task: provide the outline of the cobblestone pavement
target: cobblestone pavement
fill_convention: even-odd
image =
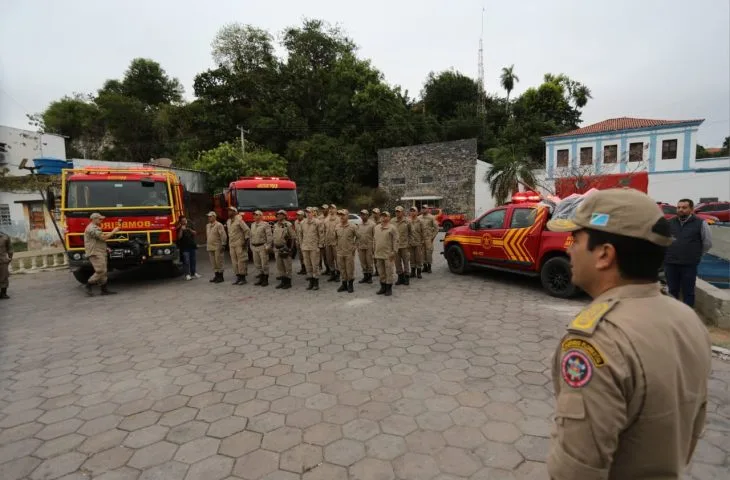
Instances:
[[[12,277],[12,299],[0,305],[0,479],[129,479],[362,480],[547,479],[545,464],[553,405],[548,363],[563,326],[586,302],[550,299],[533,281],[488,272],[459,277],[450,274],[439,255],[433,273],[407,287],[396,287],[390,299],[374,295],[377,285],[356,285],[355,294],[335,293],[338,284],[322,282],[323,290],[307,293],[302,276],[296,276],[292,291],[247,286],[213,285],[204,280],[156,279],[138,274],[112,277],[119,296],[87,299],[67,271]],[[727,478],[730,446],[730,364],[714,360],[707,431],[697,450],[691,479]]]

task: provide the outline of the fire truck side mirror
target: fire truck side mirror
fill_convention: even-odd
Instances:
[[[48,212],[52,212],[56,210],[56,204],[55,195],[53,191],[50,187],[48,187],[45,192],[46,198],[46,205]]]
[[[470,222],[469,224],[469,228],[472,230],[476,230],[477,229],[476,226],[476,222]]]

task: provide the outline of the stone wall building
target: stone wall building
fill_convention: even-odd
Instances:
[[[441,208],[450,213],[463,213],[470,217],[474,217],[493,207],[494,203],[484,177],[490,165],[477,159],[477,139],[468,139],[378,150],[379,187],[385,191],[390,198],[390,204],[385,207],[391,211],[397,205],[407,206],[427,204]]]

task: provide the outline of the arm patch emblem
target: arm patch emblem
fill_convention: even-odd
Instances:
[[[572,388],[581,388],[589,383],[593,375],[593,364],[584,352],[577,350],[570,350],[564,353],[561,362],[561,374],[566,384]]]
[[[578,350],[588,355],[595,366],[599,368],[607,364],[604,358],[597,348],[587,341],[580,339],[571,338],[563,341],[561,345],[561,349],[564,353],[570,350]]]

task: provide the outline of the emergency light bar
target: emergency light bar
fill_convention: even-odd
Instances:
[[[538,202],[542,199],[539,193],[532,191],[527,191],[525,192],[518,192],[512,195],[512,202],[515,203]]]

